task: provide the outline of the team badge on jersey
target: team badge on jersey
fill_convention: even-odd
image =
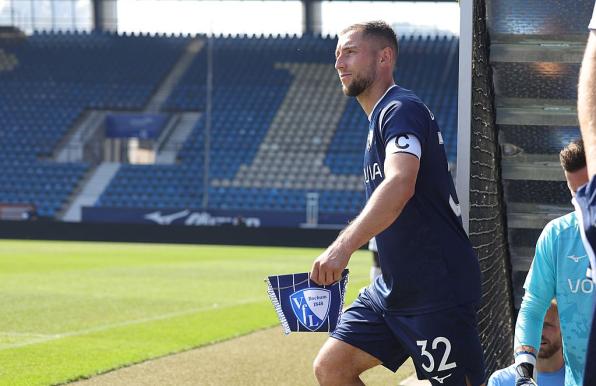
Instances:
[[[368,136],[367,138],[367,142],[366,146],[367,150],[370,150],[371,148],[374,134],[373,130],[369,130]]]
[[[348,269],[343,272],[341,279],[337,282],[327,286],[321,286],[309,280],[309,273],[303,273],[269,276],[267,280],[268,293],[286,335],[292,331],[301,332],[330,332],[334,330],[340,318],[343,306],[345,290],[348,278]]]

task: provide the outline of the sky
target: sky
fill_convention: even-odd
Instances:
[[[119,32],[171,33],[260,34],[300,34],[302,30],[302,7],[299,1],[244,1],[227,0],[223,1],[203,0],[194,1],[186,0],[117,0],[118,27]],[[429,30],[441,33],[458,34],[459,26],[459,5],[455,2],[413,2],[323,1],[322,6],[322,34],[327,35],[334,35],[345,26],[360,21],[378,19],[382,19],[393,25],[398,33],[402,32],[409,33]],[[59,29],[64,30],[89,30],[92,25],[91,0],[0,0],[0,24],[9,25],[14,23],[26,31]]]
[[[118,6],[119,30],[128,32],[153,30],[159,32],[201,33],[232,34],[239,33],[258,34],[279,33],[300,34],[302,30],[302,9],[300,1],[199,1],[193,2],[185,0],[120,0]],[[326,35],[334,35],[345,26],[358,21],[382,19],[392,24],[409,24],[406,29],[417,30],[421,28],[444,31],[458,35],[459,27],[459,3],[405,2],[375,2],[359,1],[355,2],[325,1],[322,5],[322,33]]]

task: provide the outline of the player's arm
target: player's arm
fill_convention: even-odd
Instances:
[[[314,262],[311,271],[311,279],[319,284],[328,285],[340,279],[343,269],[347,266],[349,259],[353,252],[369,241],[372,237],[383,231],[397,219],[405,205],[414,194],[420,162],[417,156],[407,153],[387,154],[384,165],[385,179],[375,190],[362,211],[355,220],[350,223],[340,234],[336,240]]]
[[[596,175],[596,30],[591,30],[588,40],[582,63],[580,73],[578,91],[578,114],[581,132],[585,145],[589,177]]]
[[[514,349],[516,368],[517,385],[532,385],[535,378],[536,360],[540,344],[544,318],[551,301],[555,295],[556,284],[553,247],[555,241],[549,224],[542,233],[537,243],[535,256],[529,271],[524,285],[525,291],[515,327]]]

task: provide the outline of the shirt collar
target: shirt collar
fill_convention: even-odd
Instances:
[[[369,122],[370,122],[373,114],[377,106],[382,99],[387,95],[390,90],[397,86],[398,85],[394,84],[388,88],[385,92],[379,99],[375,104],[368,117]]]

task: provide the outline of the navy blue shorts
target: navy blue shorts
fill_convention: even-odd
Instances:
[[[386,313],[371,300],[368,294],[369,289],[364,289],[350,307],[343,313],[339,324],[331,336],[367,352],[381,361],[383,365],[394,372],[411,356],[419,379],[428,379],[433,385],[450,386],[466,386],[465,377],[475,386],[480,385],[485,382],[485,372],[482,349],[480,343],[477,328],[475,305],[465,305],[420,315],[396,315]]]

